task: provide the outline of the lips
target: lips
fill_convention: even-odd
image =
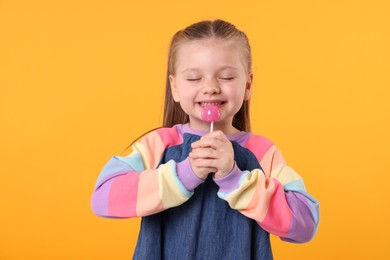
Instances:
[[[227,102],[221,101],[202,101],[200,102],[196,102],[202,107],[204,107],[209,105],[220,106],[226,103]]]

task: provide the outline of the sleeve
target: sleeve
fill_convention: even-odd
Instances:
[[[139,141],[132,146],[132,151],[127,157],[115,156],[112,157],[103,168],[96,183],[92,196],[91,204],[93,212],[97,215],[102,217],[123,218],[145,216],[157,213],[169,208],[177,206],[185,202],[192,196],[194,188],[201,183],[201,180],[195,178],[187,159],[179,163],[171,160],[164,164],[158,165],[164,152],[165,148],[160,136],[157,132],[151,132],[145,136]]]
[[[253,219],[265,230],[273,234],[278,236],[285,241],[297,243],[303,243],[311,240],[316,235],[319,219],[319,204],[316,199],[307,193],[303,180],[291,167],[287,166],[283,157],[279,150],[273,144],[267,146],[267,150],[262,152],[258,149],[254,151],[255,155],[259,161],[262,169],[257,169],[250,171],[241,171],[236,165],[230,174],[220,179],[214,179],[220,188],[218,196],[227,201],[231,207],[238,210],[246,216]]]

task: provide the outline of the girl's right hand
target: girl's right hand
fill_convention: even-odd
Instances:
[[[234,166],[234,153],[232,145],[230,141],[222,131],[215,131],[205,135],[199,140],[191,144],[192,150],[189,155],[190,162],[192,169],[197,177],[201,179],[206,179],[209,173],[214,173],[214,178],[221,178],[225,176],[230,173]]]
[[[203,180],[205,180],[210,173],[214,173],[218,171],[217,170],[216,168],[206,166],[207,164],[205,159],[201,158],[194,158],[191,156],[190,155],[189,159],[191,167],[193,171],[197,177]],[[197,152],[197,150],[202,149],[206,149],[204,148],[197,148],[193,149],[193,152]]]

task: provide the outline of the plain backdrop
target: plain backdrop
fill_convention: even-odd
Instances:
[[[118,1],[114,0],[24,1],[0,0],[0,259],[131,259],[138,235],[140,219],[105,219],[94,216],[89,205],[93,188],[101,169],[111,156],[123,154],[123,150],[139,135],[161,124],[168,46],[173,33],[199,20],[223,18],[248,33],[253,51],[254,86],[251,107],[253,132],[270,138],[281,150],[288,163],[302,176],[309,192],[320,201],[321,215],[318,235],[308,244],[289,244],[273,236],[272,241],[275,259],[390,259],[388,247],[389,219],[388,191],[390,176],[389,156],[390,80],[390,1],[329,0],[325,1],[301,0],[280,0],[226,1],[208,0],[186,1]]]

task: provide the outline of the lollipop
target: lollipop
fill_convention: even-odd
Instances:
[[[211,123],[210,128],[210,132],[213,132],[213,123],[218,121],[220,118],[220,113],[219,108],[215,105],[206,105],[203,109],[201,115],[202,120],[206,122],[210,122]]]

